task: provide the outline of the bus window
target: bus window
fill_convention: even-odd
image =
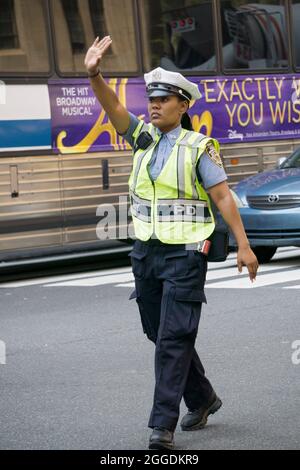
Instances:
[[[139,11],[143,37],[143,51],[144,69],[149,70],[159,66],[169,70],[177,71],[214,71],[216,67],[215,44],[214,35],[212,2],[207,0],[158,0],[154,2],[150,0],[139,0]]]
[[[61,75],[79,75],[86,74],[84,59],[86,51],[95,39],[96,36],[102,37],[108,34],[112,37],[113,41],[111,49],[103,58],[102,70],[106,73],[138,73],[138,67],[136,40],[135,36],[133,4],[131,0],[52,0],[52,7],[53,27],[55,32],[58,67]]]
[[[32,74],[37,73],[48,74],[50,69],[46,21],[44,11],[44,0],[0,0],[0,67],[1,73],[13,74],[17,73]]]
[[[224,69],[249,69],[253,70],[266,69],[284,69],[288,67],[287,35],[284,3],[280,0],[258,0],[254,3],[244,0],[221,0],[222,35],[223,41],[223,47],[222,51],[223,57]]]
[[[295,65],[300,68],[300,32],[299,28],[300,20],[300,0],[293,0],[292,9],[292,29],[293,39],[294,55]]]

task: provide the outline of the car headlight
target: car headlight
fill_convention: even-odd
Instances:
[[[244,203],[242,199],[238,196],[236,192],[235,192],[231,189],[230,188],[231,193],[236,204],[238,208],[246,207],[247,205],[248,204]]]

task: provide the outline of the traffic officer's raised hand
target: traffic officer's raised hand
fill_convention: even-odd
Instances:
[[[99,68],[100,63],[103,56],[111,45],[113,40],[109,36],[105,36],[101,41],[98,36],[92,46],[88,50],[86,54],[85,61],[85,66],[87,70],[90,75],[96,73]]]
[[[242,271],[243,266],[246,266],[248,270],[251,282],[253,282],[256,278],[257,271],[259,267],[259,265],[256,257],[248,244],[247,246],[243,247],[239,247],[237,255],[237,263],[239,272],[241,273]]]

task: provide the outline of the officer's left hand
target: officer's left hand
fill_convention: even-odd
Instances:
[[[259,267],[259,265],[257,259],[255,255],[249,246],[246,247],[241,247],[238,249],[237,258],[237,263],[239,272],[241,273],[242,271],[243,265],[247,267],[249,273],[249,277],[252,283],[256,278],[257,271]]]

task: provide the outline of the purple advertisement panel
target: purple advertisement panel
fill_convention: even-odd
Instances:
[[[291,76],[281,75],[222,77],[194,77],[189,79],[198,85],[202,99],[191,103],[189,113],[192,119],[194,130],[215,138],[221,143],[264,141],[280,139],[293,139],[300,138],[300,74]],[[57,153],[83,153],[91,151],[123,150],[131,147],[117,134],[94,95],[87,80],[61,80],[49,82],[52,122],[52,146]],[[107,81],[125,107],[140,118],[148,121],[147,104],[144,81],[140,79],[126,79],[118,78]]]

